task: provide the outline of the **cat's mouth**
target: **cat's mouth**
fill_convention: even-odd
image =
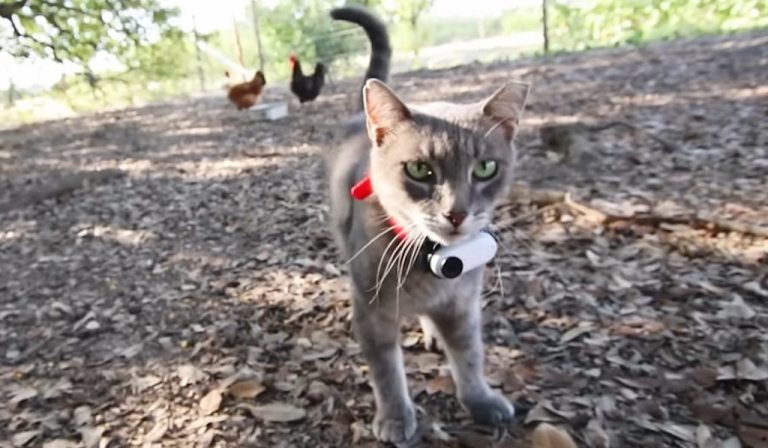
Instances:
[[[465,238],[468,234],[465,232],[458,230],[452,230],[443,236],[445,241],[438,243],[445,245],[449,245],[457,242]]]
[[[468,217],[466,222],[458,227],[431,222],[426,223],[426,228],[424,233],[434,242],[443,245],[448,245],[453,244],[481,230],[484,225],[481,220],[473,219]]]
[[[425,232],[430,239],[435,242],[442,245],[449,245],[455,243],[468,236],[470,233],[467,226],[463,226],[459,228],[441,229],[436,229],[430,228],[428,232]]]
[[[471,215],[459,226],[454,226],[448,223],[444,223],[434,217],[427,215],[416,216],[414,220],[413,213],[409,219],[407,213],[402,213],[402,217],[397,213],[393,213],[395,220],[412,236],[420,234],[426,237],[433,242],[444,246],[453,244],[469,236],[483,228],[483,220]]]

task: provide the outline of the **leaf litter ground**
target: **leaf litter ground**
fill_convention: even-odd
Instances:
[[[366,367],[350,334],[344,270],[327,232],[322,153],[334,143],[335,122],[352,110],[354,82],[331,87],[316,103],[293,107],[292,116],[270,124],[233,110],[222,98],[202,98],[21,127],[0,132],[0,266],[0,446],[89,447],[122,446],[371,446],[372,395],[365,381]],[[535,85],[519,141],[521,169],[513,194],[499,208],[496,228],[505,247],[489,272],[485,298],[488,377],[519,406],[519,420],[503,433],[473,426],[454,400],[444,356],[424,350],[418,327],[408,321],[403,336],[410,385],[422,412],[422,446],[526,447],[532,425],[545,422],[569,431],[581,447],[768,447],[768,242],[762,234],[768,223],[768,35],[748,35],[655,44],[641,49],[609,50],[395,76],[393,82],[408,100],[474,100],[510,78],[523,78]],[[592,131],[584,127],[618,120],[635,126]],[[543,128],[565,124],[564,139],[550,140]],[[275,88],[266,99],[288,97]]]

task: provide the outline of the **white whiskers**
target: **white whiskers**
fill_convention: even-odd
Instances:
[[[388,275],[396,265],[397,262],[404,252],[404,248],[408,247],[410,240],[409,238],[402,239],[395,235],[382,254],[379,264],[377,268],[376,281],[374,288],[375,292],[373,298],[371,299],[371,303],[377,299],[385,280]],[[411,223],[409,225],[403,228],[402,232],[407,234],[411,229],[415,227],[415,224]],[[395,241],[398,243],[388,258],[387,255],[389,249]],[[383,274],[381,268],[385,258],[387,259]]]
[[[361,254],[368,248],[376,241],[383,236],[388,232],[397,228],[393,225],[390,225],[378,234],[375,236],[352,256],[346,261],[346,265],[350,263]]]

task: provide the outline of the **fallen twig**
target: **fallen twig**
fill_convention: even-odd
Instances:
[[[601,210],[574,200],[570,193],[552,190],[538,190],[519,184],[514,187],[510,193],[510,200],[515,203],[528,203],[540,206],[547,206],[557,203],[561,203],[570,209],[586,217],[597,224],[606,226],[619,222],[631,222],[635,224],[656,227],[660,227],[664,224],[673,225],[686,225],[694,228],[715,231],[734,232],[768,238],[768,227],[732,220],[704,216],[693,212],[684,215],[674,216],[666,216],[650,213],[645,214],[619,215]]]
[[[509,193],[509,198],[511,202],[519,204],[533,204],[539,206],[545,206],[560,203],[565,199],[566,193],[561,191],[553,190],[535,189],[523,184],[515,184],[511,189]]]

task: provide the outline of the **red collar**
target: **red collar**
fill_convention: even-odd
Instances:
[[[360,181],[351,188],[350,192],[353,199],[361,201],[367,199],[373,192],[373,188],[370,177],[369,175],[365,175]],[[407,234],[402,226],[397,223],[392,217],[389,217],[387,222],[399,239],[403,240],[407,239]]]

